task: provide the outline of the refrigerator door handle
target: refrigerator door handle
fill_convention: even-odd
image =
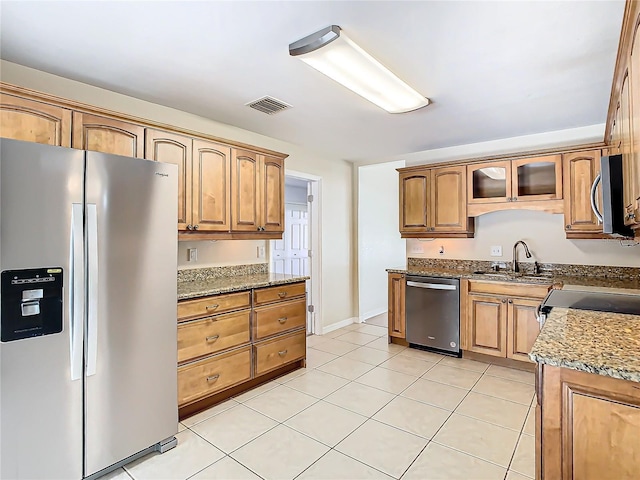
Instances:
[[[84,295],[84,254],[83,231],[83,205],[78,203],[72,203],[72,210],[71,233],[71,267],[70,272],[71,286],[69,306],[70,324],[70,341],[71,381],[82,379],[83,346]]]
[[[88,269],[87,280],[88,288],[87,323],[87,346],[86,369],[86,376],[93,376],[96,372],[98,334],[97,330],[98,326],[98,265],[97,222],[97,208],[95,204],[87,204],[87,251]]]

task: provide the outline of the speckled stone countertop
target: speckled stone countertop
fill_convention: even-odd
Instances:
[[[580,310],[555,307],[550,313],[529,355],[531,359],[539,363],[563,367],[636,382],[640,382],[640,316]]]
[[[266,273],[255,273],[257,274],[238,275],[223,277],[212,277],[189,281],[178,282],[178,300],[182,300],[212,295],[223,293],[227,293],[255,288],[265,287],[298,282],[309,279],[309,276],[299,276],[286,274]]]
[[[431,276],[436,276],[448,278],[464,278],[480,280],[554,285],[558,288],[570,285],[596,287],[605,287],[629,289],[640,289],[640,268],[585,265],[557,264],[539,263],[541,275],[533,275],[533,264],[529,262],[519,262],[521,273],[511,273],[511,262],[502,262],[501,270],[497,273],[491,270],[491,261],[415,258],[408,258],[407,268],[391,268],[386,270],[391,273],[400,273],[412,275]],[[478,274],[478,271],[487,272]]]
[[[410,267],[406,268],[386,269],[390,273],[401,273],[410,275],[429,276],[448,278],[463,278],[487,281],[524,283],[533,284],[555,285],[560,288],[566,285],[584,286],[605,287],[629,289],[640,289],[640,278],[624,277],[586,276],[573,276],[553,273],[549,274],[535,275],[524,273],[515,273],[502,271],[497,274],[490,273],[486,274],[475,274],[473,270],[445,269],[422,267]]]

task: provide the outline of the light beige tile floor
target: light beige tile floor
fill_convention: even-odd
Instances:
[[[387,344],[386,328],[360,323],[308,340],[307,368],[294,372],[181,422],[178,447],[162,455],[151,454],[109,474],[108,480],[174,479],[178,480],[230,479],[408,479],[477,479],[520,480],[534,477],[534,390],[532,373]]]

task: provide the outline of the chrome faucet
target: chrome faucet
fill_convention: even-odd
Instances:
[[[514,272],[519,272],[519,268],[517,262],[517,248],[519,244],[522,244],[524,248],[526,257],[529,258],[532,256],[525,242],[521,240],[515,243],[513,247],[513,251],[512,270]]]

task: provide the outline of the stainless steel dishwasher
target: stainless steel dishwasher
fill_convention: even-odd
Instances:
[[[405,304],[406,314],[406,339],[409,344],[433,349],[460,356],[460,321],[459,314],[460,310],[459,279],[417,276],[407,276]]]

